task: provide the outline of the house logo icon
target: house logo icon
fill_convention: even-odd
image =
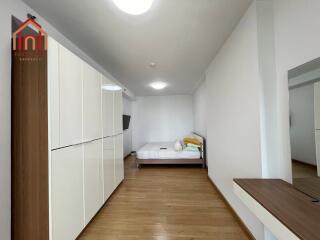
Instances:
[[[24,51],[31,50],[36,51],[40,51],[47,50],[47,34],[40,25],[36,22],[34,18],[30,17],[18,27],[18,29],[14,32],[12,36],[13,38],[13,50]],[[38,34],[23,34],[23,30],[29,26],[31,25],[31,26],[38,31]]]

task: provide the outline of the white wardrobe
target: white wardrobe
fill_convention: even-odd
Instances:
[[[49,36],[47,50],[43,51],[39,56],[30,51],[28,56],[32,56],[33,61],[25,60],[18,52],[12,51],[12,179],[12,240],[75,240],[108,199],[124,178],[123,156],[122,93],[118,86],[98,71]]]
[[[51,154],[50,164],[51,186],[51,240],[70,239],[75,239],[103,205],[124,178],[123,155],[122,102],[122,92],[106,90],[105,86],[115,85],[114,83],[78,57],[51,38],[49,38],[48,47],[48,70],[53,72],[48,74],[48,78],[50,97],[50,108]]]
[[[315,84],[314,82],[314,119],[315,137],[316,153],[317,171],[318,176],[320,176],[320,82],[316,82]]]

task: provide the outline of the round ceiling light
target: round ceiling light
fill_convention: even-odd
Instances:
[[[142,14],[146,12],[150,9],[152,5],[154,0],[113,0],[114,4],[121,10],[129,14],[134,15],[138,15]]]
[[[103,90],[110,91],[119,91],[123,89],[119,86],[114,84],[105,84],[107,85],[103,85],[102,88]]]
[[[158,81],[156,82],[154,82],[150,84],[150,87],[155,88],[153,89],[159,90],[163,89],[168,86],[168,84],[164,82]]]

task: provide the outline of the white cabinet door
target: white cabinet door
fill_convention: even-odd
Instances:
[[[84,214],[83,191],[83,145],[77,145],[53,151],[51,157],[51,185],[52,183],[51,192],[52,236],[52,240],[73,240],[78,236],[84,227]]]
[[[82,141],[82,87],[81,60],[75,55],[71,52],[60,45],[59,48],[60,90],[60,146],[66,146],[79,143]]]
[[[317,172],[319,177],[320,175],[320,130],[316,130],[315,133],[315,137],[316,151],[316,155],[317,167]]]
[[[106,89],[104,87],[108,85],[112,85],[113,84],[110,80],[103,76],[102,77],[102,111],[103,131],[103,137],[105,137],[112,136],[114,132],[114,92]]]
[[[100,73],[93,68],[89,65],[83,61],[83,140],[86,141],[101,138],[102,134],[101,117],[101,80]]]
[[[59,96],[60,92],[59,85],[59,44],[53,39],[49,37],[48,40],[48,82],[49,90],[48,88],[49,97],[50,105],[49,103],[50,108],[49,113],[50,121],[50,125],[49,127],[50,131],[51,149],[54,149],[60,147],[60,109],[60,101]]]
[[[315,129],[320,129],[320,82],[316,82],[315,84],[314,82],[314,111],[315,125]]]
[[[124,178],[124,168],[123,149],[123,135],[121,134],[114,137],[115,141],[115,182],[116,186],[118,186]]]
[[[103,160],[104,180],[104,201],[106,201],[110,196],[114,190],[115,188],[115,173],[114,175],[115,167],[115,157],[114,150],[115,152],[114,141],[114,137],[108,137],[103,139]]]
[[[123,121],[122,123],[123,108],[122,91],[115,91],[114,94],[114,135],[119,134],[123,132]]]
[[[103,193],[102,172],[102,139],[93,141],[84,144],[84,188],[85,210],[85,223],[87,224],[97,212],[103,204]]]

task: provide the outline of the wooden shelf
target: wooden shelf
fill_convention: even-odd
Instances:
[[[312,198],[295,189],[292,185],[282,180],[276,179],[235,179],[234,182],[242,189],[252,198],[271,214],[275,218],[295,235],[299,239],[313,240],[320,239],[320,204],[313,202]],[[262,213],[259,219],[263,222],[271,219],[268,217],[264,217]],[[283,231],[278,230],[278,234],[282,234]],[[246,201],[246,196],[242,200]],[[250,208],[250,203],[246,205]],[[241,195],[238,191],[238,196]],[[251,200],[247,198],[248,202]]]

